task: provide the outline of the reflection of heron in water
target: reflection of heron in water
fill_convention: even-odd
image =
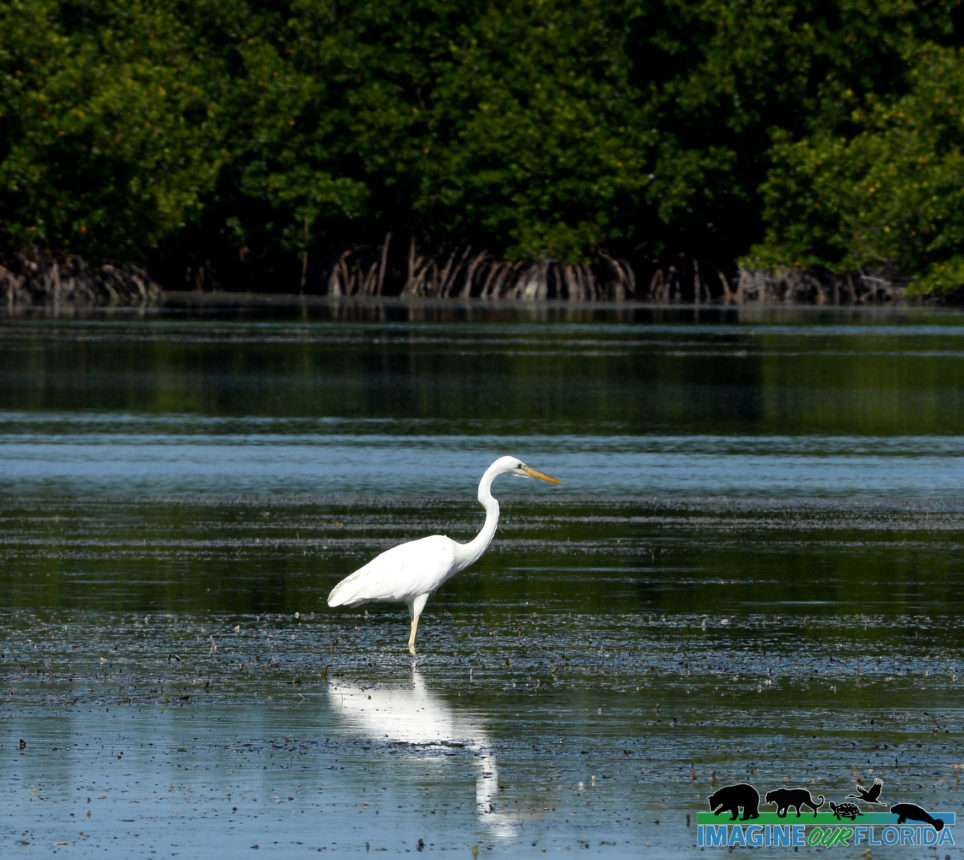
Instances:
[[[500,836],[511,836],[515,831],[513,816],[501,810],[497,802],[498,786],[497,762],[488,737],[482,727],[465,715],[456,711],[443,699],[427,690],[418,668],[413,666],[411,687],[375,687],[365,688],[333,681],[327,687],[331,707],[355,733],[365,738],[404,742],[428,751],[461,746],[471,751],[478,772],[476,778],[476,811],[484,825]]]

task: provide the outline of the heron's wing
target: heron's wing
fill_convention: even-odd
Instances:
[[[327,601],[329,606],[352,606],[371,601],[396,602],[409,602],[420,594],[432,593],[448,576],[455,567],[455,542],[441,534],[397,545],[387,550],[337,584],[330,593]]]

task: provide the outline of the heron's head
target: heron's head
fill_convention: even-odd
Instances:
[[[546,481],[550,483],[560,484],[560,481],[542,472],[527,465],[517,458],[507,456],[501,458],[493,465],[498,466],[497,474],[509,474],[518,477],[534,478]]]

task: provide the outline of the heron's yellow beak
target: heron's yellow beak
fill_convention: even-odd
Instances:
[[[560,484],[561,481],[531,467],[523,465],[522,470],[528,477],[540,479],[555,484]]]

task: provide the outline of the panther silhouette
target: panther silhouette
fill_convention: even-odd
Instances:
[[[801,806],[810,806],[816,818],[818,808],[824,804],[825,799],[823,795],[819,795],[819,801],[816,803],[807,789],[795,789],[782,788],[766,792],[765,803],[774,803],[778,806],[777,817],[786,817],[790,805],[797,808],[797,817],[801,816]]]

